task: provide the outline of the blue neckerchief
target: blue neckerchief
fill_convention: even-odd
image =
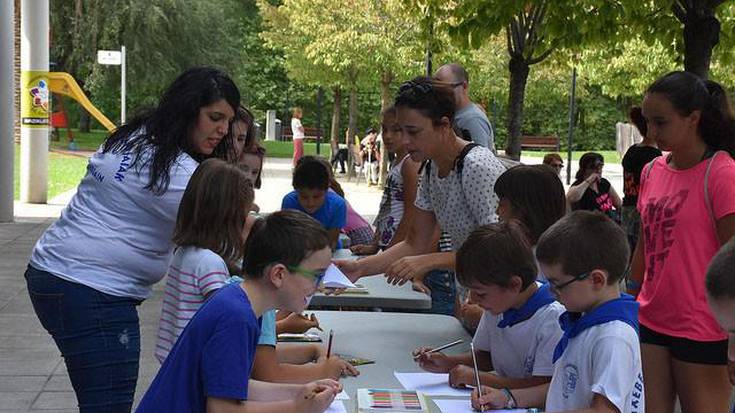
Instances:
[[[561,328],[564,332],[554,351],[553,362],[556,362],[563,354],[568,344],[569,340],[575,337],[588,328],[597,325],[618,320],[624,322],[634,328],[637,333],[639,329],[638,316],[639,304],[635,301],[633,297],[627,294],[621,294],[621,297],[607,302],[587,313],[583,315],[581,313],[565,312],[559,317],[559,321]]]
[[[512,308],[504,312],[502,318],[497,325],[500,328],[510,327],[514,325],[529,319],[541,308],[555,301],[557,301],[551,292],[548,284],[544,284],[538,288],[536,292],[518,309],[514,309]]]

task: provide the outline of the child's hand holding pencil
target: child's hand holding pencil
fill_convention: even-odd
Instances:
[[[492,388],[483,385],[479,391],[476,387],[473,391],[471,397],[471,404],[473,409],[477,411],[486,411],[490,409],[504,409],[508,402],[507,397],[502,390]]]

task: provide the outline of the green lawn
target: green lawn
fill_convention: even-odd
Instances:
[[[78,150],[83,150],[96,151],[105,138],[107,137],[108,131],[104,130],[92,130],[88,133],[84,133],[80,132],[76,129],[72,129],[75,144],[77,144]],[[50,148],[55,149],[69,150],[66,135],[66,129],[59,129],[60,140],[56,141],[50,141]]]
[[[607,163],[621,163],[621,159],[617,152],[618,151],[592,151],[602,155]],[[538,157],[542,157],[551,152],[539,151],[523,151],[521,155],[525,156]],[[572,159],[576,161],[585,153],[589,152],[591,151],[572,151]],[[564,151],[559,152],[562,158],[566,161],[568,152]]]
[[[77,186],[86,172],[87,160],[85,157],[73,156],[50,152],[48,162],[48,200],[54,197]],[[14,176],[14,199],[19,200],[20,156],[20,145],[15,145]]]
[[[262,141],[261,143],[266,149],[266,157],[285,158],[293,158],[293,145],[291,141]],[[329,142],[322,142],[320,146],[320,155],[329,159],[331,156],[331,150]],[[310,142],[304,142],[304,151],[306,155],[316,155],[316,143]]]
[[[103,130],[93,130],[89,133],[80,133],[77,129],[72,129],[74,138],[79,150],[85,150],[96,151],[106,137],[108,132]],[[266,149],[268,157],[285,158],[291,158],[293,155],[293,145],[291,141],[263,141],[262,144]],[[66,139],[66,129],[60,130],[60,141],[51,141],[50,146],[53,149],[68,150],[68,143]],[[328,158],[332,155],[329,142],[324,142],[320,145],[321,155]],[[316,143],[312,142],[305,142],[305,154],[312,155],[316,155]]]

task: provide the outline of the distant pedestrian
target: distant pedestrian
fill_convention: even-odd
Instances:
[[[303,114],[301,107],[295,107],[292,113],[291,126],[293,138],[293,167],[295,168],[298,161],[304,154],[304,144],[305,130],[301,121]]]

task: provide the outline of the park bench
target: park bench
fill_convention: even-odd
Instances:
[[[313,127],[305,127],[305,139],[308,141],[312,140],[316,140],[317,135],[324,138],[324,132],[322,129]],[[284,127],[282,133],[282,140],[289,141],[293,139],[293,133],[291,127]]]
[[[538,135],[523,135],[521,138],[521,149],[550,149],[555,151],[559,151],[560,147],[560,142],[558,137],[551,135],[544,136]]]

